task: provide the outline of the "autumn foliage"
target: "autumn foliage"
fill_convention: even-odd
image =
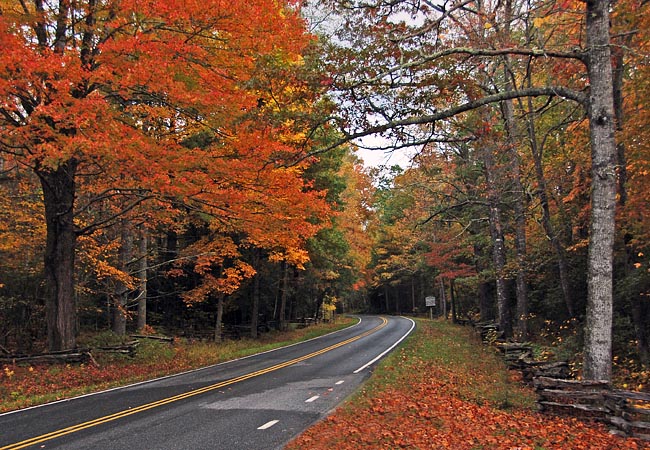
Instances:
[[[439,299],[434,313],[451,315],[454,320],[496,322],[506,339],[537,340],[540,345],[558,345],[539,338],[555,331],[564,332],[557,357],[575,362],[576,375],[611,380],[611,354],[618,356],[616,371],[646,374],[650,361],[648,241],[647,49],[647,2],[514,1],[454,2],[331,2],[342,17],[326,60],[336,94],[344,99],[337,114],[338,126],[370,147],[410,151],[412,158],[400,167],[385,167],[372,205],[377,212],[367,229],[374,242],[369,269],[369,304],[374,311],[422,313],[426,296]],[[602,111],[608,119],[593,116]]]
[[[41,1],[27,2],[9,1],[0,3],[0,40],[3,50],[0,74],[0,164],[3,193],[15,194],[2,202],[2,215],[8,218],[0,230],[1,249],[9,255],[37,231],[41,235],[25,246],[44,255],[45,305],[49,349],[74,348],[78,291],[98,294],[107,290],[114,307],[128,316],[126,296],[136,297],[133,261],[149,255],[136,256],[133,245],[154,236],[200,231],[176,254],[184,264],[163,263],[169,275],[181,271],[193,278],[183,297],[191,303],[234,292],[257,271],[241,256],[244,249],[259,248],[270,262],[284,261],[301,270],[309,259],[305,242],[328,224],[329,207],[322,192],[314,188],[303,172],[318,159],[306,157],[312,144],[309,134],[319,113],[318,75],[307,65],[307,51],[312,42],[296,3],[261,0],[247,3],[223,1],[141,2],[137,1],[99,2],[93,0],[45,5]],[[24,192],[34,192],[25,208]]]

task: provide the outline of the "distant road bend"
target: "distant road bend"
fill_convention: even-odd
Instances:
[[[185,373],[0,415],[0,450],[31,448],[48,449],[162,449],[225,449],[230,450],[279,449],[313,423],[322,418],[366,380],[374,363],[398,345],[416,326],[411,319],[400,317],[361,316],[359,323],[349,328],[298,344]]]

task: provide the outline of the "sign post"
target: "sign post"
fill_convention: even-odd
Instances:
[[[433,309],[436,305],[436,297],[434,296],[428,296],[426,297],[425,298],[425,304],[429,309],[429,314],[431,321],[433,318]]]

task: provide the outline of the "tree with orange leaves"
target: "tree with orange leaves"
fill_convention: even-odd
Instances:
[[[77,237],[114,224],[127,215],[144,214],[144,204],[152,205],[172,216],[178,206],[208,215],[217,228],[251,228],[251,238],[261,245],[265,238],[258,236],[254,225],[264,214],[276,214],[280,220],[294,215],[280,210],[292,202],[288,195],[300,191],[300,168],[287,169],[285,162],[301,150],[276,137],[276,123],[260,127],[254,114],[261,97],[251,84],[259,61],[265,58],[297,60],[308,39],[296,9],[287,2],[260,0],[247,4],[217,0],[199,1],[61,1],[53,6],[41,0],[0,2],[0,45],[3,49],[0,77],[0,153],[4,165],[32,171],[38,178],[43,200],[46,228],[45,271],[48,289],[46,301],[49,349],[57,350],[75,347],[75,252]],[[204,133],[207,146],[184,145],[189,137]],[[293,191],[278,196],[289,186]]]

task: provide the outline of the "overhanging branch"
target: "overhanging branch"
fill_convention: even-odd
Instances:
[[[344,137],[325,147],[310,152],[293,163],[296,164],[309,157],[323,153],[354,140],[369,136],[383,133],[390,130],[416,125],[432,124],[487,105],[512,99],[528,97],[558,96],[581,104],[586,107],[588,98],[584,93],[563,87],[535,87],[497,93],[485,96],[432,114],[408,117],[400,120],[391,121],[355,132],[349,133],[344,132]]]

